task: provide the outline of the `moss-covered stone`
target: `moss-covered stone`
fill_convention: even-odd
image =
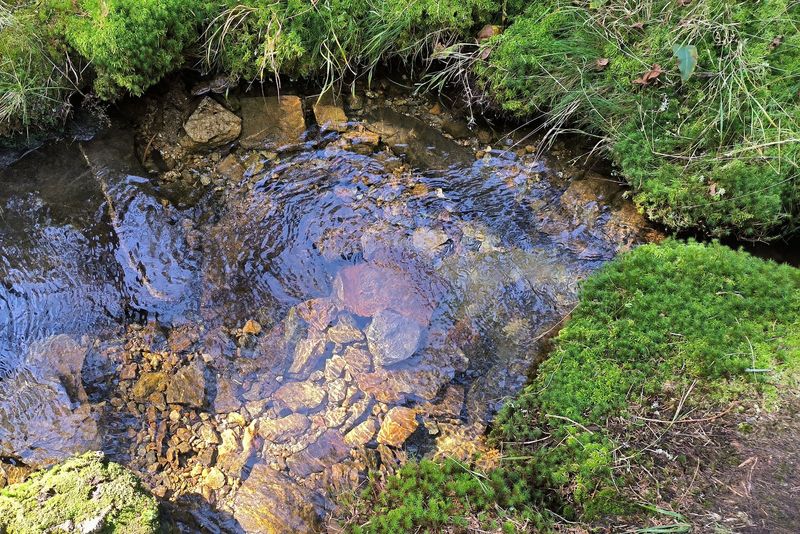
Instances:
[[[0,490],[0,532],[10,534],[40,534],[44,532],[80,532],[84,531],[133,534],[153,534],[157,532],[159,512],[156,500],[145,491],[134,474],[120,465],[106,461],[101,453],[90,452],[65,461],[49,469],[35,473],[26,480]]]

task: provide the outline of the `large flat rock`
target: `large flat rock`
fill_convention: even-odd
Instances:
[[[242,131],[239,144],[246,149],[263,148],[268,146],[277,147],[295,143],[299,141],[306,128],[301,98],[288,95],[279,97],[250,97],[241,99]]]

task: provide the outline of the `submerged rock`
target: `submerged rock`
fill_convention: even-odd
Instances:
[[[320,498],[315,494],[281,473],[263,464],[256,464],[237,493],[234,503],[234,517],[245,532],[257,534],[281,534],[290,532],[301,533],[316,531],[321,507]]]
[[[203,369],[198,363],[193,363],[188,366],[181,368],[170,381],[166,391],[166,399],[169,404],[182,404],[197,408],[202,407],[205,403],[205,391],[206,383]]]
[[[159,514],[157,501],[145,491],[133,473],[119,465],[105,461],[102,453],[88,453],[68,460],[48,470],[35,473],[26,481],[11,485],[0,491],[0,531],[12,533],[76,532],[86,534],[96,532],[122,532],[134,534],[154,534],[159,531]]]
[[[417,349],[422,332],[420,326],[415,322],[398,313],[391,310],[383,310],[375,315],[366,332],[369,349],[375,357],[378,365],[387,366],[400,362],[412,356]]]
[[[416,430],[418,423],[416,420],[416,411],[412,409],[404,407],[394,407],[386,414],[378,435],[378,443],[397,447],[402,446],[411,434]]]
[[[298,142],[306,128],[301,99],[296,96],[285,95],[280,97],[250,97],[241,99],[242,131],[240,144],[244,149],[263,148],[270,146],[278,147]]]

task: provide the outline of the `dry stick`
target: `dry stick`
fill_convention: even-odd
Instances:
[[[549,418],[553,418],[561,420],[567,421],[579,427],[590,434],[594,434],[595,433],[580,423],[575,421],[574,420],[564,416],[555,415],[551,414],[545,414],[545,417]]]

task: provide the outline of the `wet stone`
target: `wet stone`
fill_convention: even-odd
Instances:
[[[357,376],[370,372],[372,369],[372,357],[370,353],[362,348],[354,346],[348,346],[345,350],[342,356],[346,363],[348,368]]]
[[[321,510],[319,499],[310,491],[279,472],[263,464],[256,464],[249,475],[238,491],[234,503],[234,517],[244,531],[250,533],[276,534],[293,532],[300,533],[317,531],[318,515]]]
[[[345,443],[352,447],[365,445],[373,439],[378,429],[377,423],[374,419],[369,418],[356,426],[351,430],[345,434],[344,439]]]
[[[263,418],[259,420],[257,426],[257,434],[264,438],[266,441],[277,444],[290,443],[300,438],[303,434],[310,426],[311,422],[307,416],[295,413],[282,418],[276,419]]]
[[[301,382],[289,382],[280,387],[274,394],[274,398],[279,401],[289,409],[294,412],[305,411],[312,411],[320,407],[326,399],[326,391],[321,387],[309,381]]]
[[[325,353],[326,342],[324,337],[309,337],[309,338],[298,341],[295,347],[293,362],[288,372],[298,374],[310,371],[316,367],[319,360]]]
[[[200,103],[184,125],[184,130],[189,139],[188,146],[195,148],[208,148],[222,145],[237,139],[242,129],[242,120],[211,98],[206,97]]]
[[[239,144],[245,149],[262,148],[269,146],[282,146],[298,142],[306,129],[301,99],[296,96],[284,95],[279,98],[275,97],[249,97],[241,99],[242,133]]]
[[[429,321],[434,307],[420,292],[406,273],[398,269],[364,263],[343,268],[334,282],[334,293],[337,299],[348,310],[357,315],[370,318],[381,311],[389,308],[426,326]]]
[[[343,132],[347,129],[347,125],[348,119],[340,103],[336,102],[330,90],[314,101],[313,110],[316,121],[322,130],[333,130]]]
[[[402,446],[408,438],[416,429],[418,425],[416,418],[416,411],[412,409],[403,407],[394,407],[385,415],[377,439],[379,443],[396,447]]]
[[[343,345],[354,342],[364,340],[364,333],[359,329],[351,315],[348,314],[340,316],[335,325],[329,328],[326,333],[328,338],[331,342]]]
[[[204,371],[199,364],[193,363],[185,367],[181,368],[169,382],[166,393],[166,399],[169,404],[181,404],[199,408],[205,404],[205,380]]]
[[[151,372],[142,374],[131,390],[131,394],[134,399],[141,400],[145,400],[152,394],[156,392],[161,391],[166,387],[167,377],[165,373],[161,372]]]
[[[398,313],[391,310],[383,310],[375,315],[366,332],[369,349],[374,356],[378,365],[387,366],[398,363],[411,357],[417,350],[422,332],[420,326],[415,322]]]
[[[304,450],[288,459],[287,464],[291,472],[296,476],[303,478],[313,473],[321,472],[328,466],[336,463],[348,456],[350,448],[345,442],[341,434],[334,430],[327,430],[318,439]]]

